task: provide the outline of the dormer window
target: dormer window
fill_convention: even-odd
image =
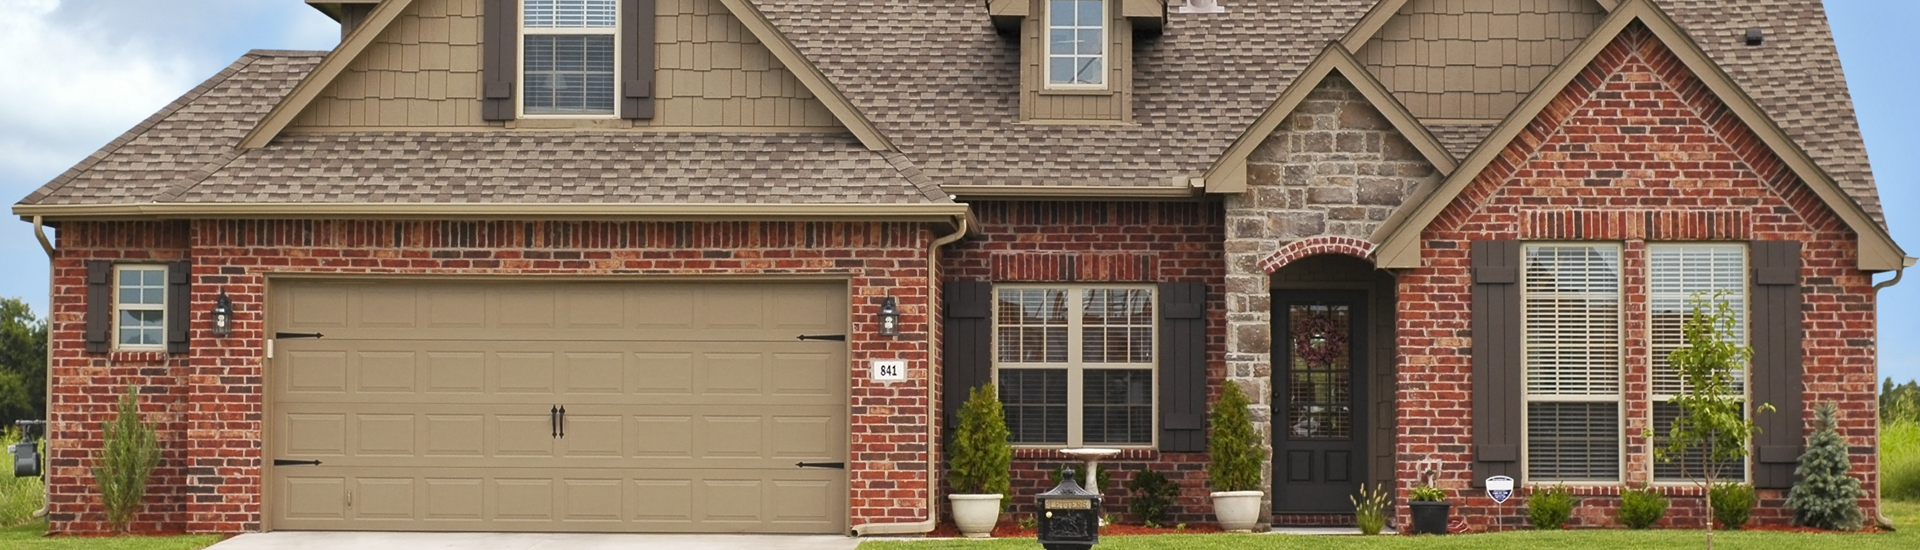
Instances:
[[[524,91],[521,106],[523,115],[569,115],[610,116],[614,114],[616,93],[615,70],[619,36],[616,0],[525,0],[523,4],[521,79]]]
[[[1107,25],[1105,0],[1049,0],[1047,18],[1047,88],[1062,88],[1100,89],[1106,87],[1106,33]]]

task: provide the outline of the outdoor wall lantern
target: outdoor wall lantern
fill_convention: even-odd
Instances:
[[[889,296],[882,301],[880,315],[880,335],[885,336],[897,336],[899,332],[899,324],[900,318],[896,298]]]
[[[213,332],[216,337],[227,337],[232,333],[233,313],[233,303],[223,290],[217,299],[213,312]]]
[[[1101,500],[1100,494],[1082,488],[1077,482],[1074,470],[1067,467],[1063,472],[1062,481],[1054,488],[1035,497],[1041,513],[1038,519],[1037,540],[1047,550],[1077,550],[1089,548],[1098,543]]]

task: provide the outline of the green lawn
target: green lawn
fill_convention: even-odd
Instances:
[[[1701,530],[1666,530],[1632,531],[1617,529],[1597,529],[1548,532],[1525,531],[1436,537],[1384,536],[1375,537],[1343,536],[1255,535],[1170,535],[1122,537],[1103,537],[1097,548],[1103,550],[1196,549],[1383,549],[1436,550],[1497,548],[1590,550],[1599,549],[1693,549],[1705,546]],[[1902,531],[1878,534],[1802,534],[1767,532],[1717,532],[1715,537],[1716,549],[1829,550],[1920,549],[1920,503],[1888,502],[1888,514]],[[870,541],[862,543],[858,550],[974,550],[1039,548],[1032,539],[997,539],[986,541],[956,540],[918,541]]]
[[[198,535],[157,537],[45,537],[45,523],[35,523],[0,529],[0,549],[15,550],[195,550],[207,547],[223,539],[220,535]]]

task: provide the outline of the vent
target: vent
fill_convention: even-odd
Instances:
[[[1744,39],[1746,46],[1761,46],[1764,42],[1764,33],[1762,29],[1758,28],[1751,28],[1746,31]]]
[[[1180,13],[1194,14],[1203,13],[1226,13],[1225,8],[1218,5],[1217,0],[1187,0],[1186,4],[1175,9],[1175,12]]]

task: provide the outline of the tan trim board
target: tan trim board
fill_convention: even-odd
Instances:
[[[282,135],[311,134],[354,134],[372,132],[457,133],[499,132],[552,133],[580,134],[585,133],[619,134],[628,133],[685,133],[741,135],[746,134],[850,134],[846,128],[839,126],[793,126],[789,127],[759,126],[660,126],[641,125],[629,128],[580,126],[576,127],[531,127],[523,125],[518,127],[488,126],[465,127],[429,126],[393,126],[371,127],[336,126],[308,126],[288,128],[282,131]]]
[[[818,68],[802,55],[783,33],[776,29],[752,3],[745,0],[720,0],[769,51],[845,125],[855,134],[868,149],[876,151],[894,151],[895,147],[851,102]]]
[[[1208,170],[1203,177],[1208,193],[1237,193],[1245,190],[1246,158],[1279,127],[1308,96],[1331,74],[1337,70],[1443,175],[1454,173],[1458,162],[1420,121],[1414,116],[1338,42],[1330,44],[1281,94],[1277,100],[1244,132]]]
[[[1604,9],[1610,12],[1618,8],[1620,4],[1620,0],[1595,0],[1597,4],[1601,6]]]
[[[376,6],[366,20],[326,56],[315,69],[311,72],[242,139],[239,145],[240,149],[260,148],[266,145],[297,117],[356,58],[411,4],[412,0],[388,0]]]
[[[1349,32],[1340,39],[1339,43],[1351,51],[1358,51],[1377,34],[1380,29],[1406,4],[1408,0],[1382,0],[1371,9],[1362,18]]]
[[[942,185],[942,189],[957,200],[961,198],[1040,198],[1044,197],[1089,199],[1112,198],[1191,198],[1197,196],[1196,189],[1190,186],[1069,186],[1047,185]]]
[[[825,220],[866,220],[952,222],[954,217],[967,215],[968,205],[956,203],[950,204],[638,204],[468,203],[379,204],[359,203],[148,203],[112,205],[14,205],[16,216],[42,216],[49,221],[140,219],[277,219],[300,218],[361,219],[636,219],[659,220],[725,220],[730,221],[792,219]]]
[[[1906,254],[1877,223],[1768,116],[1674,21],[1648,0],[1622,0],[1608,18],[1520,104],[1460,166],[1437,187],[1420,189],[1371,236],[1370,240],[1379,245],[1375,252],[1376,265],[1383,268],[1419,268],[1422,245],[1419,234],[1537,117],[1632,21],[1641,21],[1705,85],[1852,229],[1859,238],[1858,268],[1867,271],[1884,271],[1902,268]]]

